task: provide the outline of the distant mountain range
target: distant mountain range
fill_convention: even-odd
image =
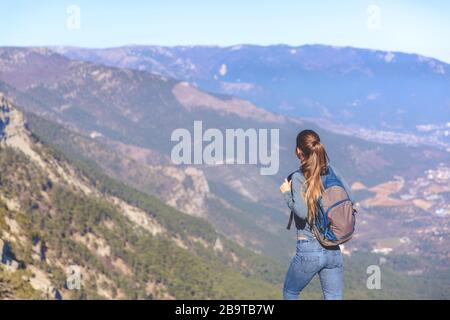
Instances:
[[[150,46],[131,46],[103,49],[88,49],[64,47],[52,48],[68,57],[116,67],[136,69],[191,82],[208,91],[242,97],[268,110],[285,115],[327,119],[336,124],[351,124],[370,129],[399,132],[414,131],[418,125],[445,125],[450,119],[450,65],[438,60],[414,54],[318,45],[291,46],[283,45],[264,46],[238,45],[230,47],[204,46],[178,46],[172,47]]]

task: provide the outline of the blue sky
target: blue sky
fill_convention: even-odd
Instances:
[[[220,45],[225,46],[245,43],[265,45],[282,43],[293,45],[312,44],[316,43],[418,53],[437,58],[450,63],[450,1],[426,0],[347,0],[343,1],[319,0],[310,1],[290,0],[267,1],[263,0],[130,0],[71,0],[16,0],[12,1],[0,0],[0,46],[67,45],[89,47],[107,47],[131,44],[180,45]],[[79,24],[67,24],[76,16],[67,12],[69,5],[75,5],[80,9]]]

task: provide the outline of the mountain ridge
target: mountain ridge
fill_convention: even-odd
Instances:
[[[445,64],[450,65],[450,61],[446,61],[426,54],[421,54],[414,52],[409,52],[398,50],[389,50],[355,46],[347,45],[335,45],[320,43],[292,44],[282,43],[261,45],[263,44],[238,43],[230,45],[204,45],[200,44],[180,45],[169,45],[147,44],[131,44],[127,44],[116,46],[95,47],[83,46],[70,46],[60,45],[48,46],[44,45],[40,46],[33,46],[36,48],[48,48],[56,52],[64,54],[64,50],[71,50],[75,49],[88,50],[105,50],[112,49],[135,48],[145,48],[149,47],[160,48],[181,48],[179,49],[197,48],[230,49],[230,50],[245,47],[267,48],[276,47],[284,47],[292,49],[304,47],[326,47],[338,49],[352,49],[370,51],[376,51],[388,53],[389,52],[407,55],[421,56],[427,59],[432,59]],[[24,46],[21,48],[31,48],[28,46]],[[8,46],[12,48],[16,46]]]

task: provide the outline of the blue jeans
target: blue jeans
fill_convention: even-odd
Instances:
[[[324,299],[329,300],[333,299],[336,300],[342,299],[343,283],[343,258],[339,246],[334,249],[326,249],[320,245],[319,241],[314,238],[313,239],[297,240],[296,254],[292,260],[285,279],[283,293],[284,300],[294,300],[298,299],[300,293],[317,273],[319,275],[323,293]]]

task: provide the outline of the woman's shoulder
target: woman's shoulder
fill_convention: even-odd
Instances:
[[[303,174],[299,168],[298,170],[294,171],[291,175],[293,180],[302,181],[302,183],[305,179]]]

